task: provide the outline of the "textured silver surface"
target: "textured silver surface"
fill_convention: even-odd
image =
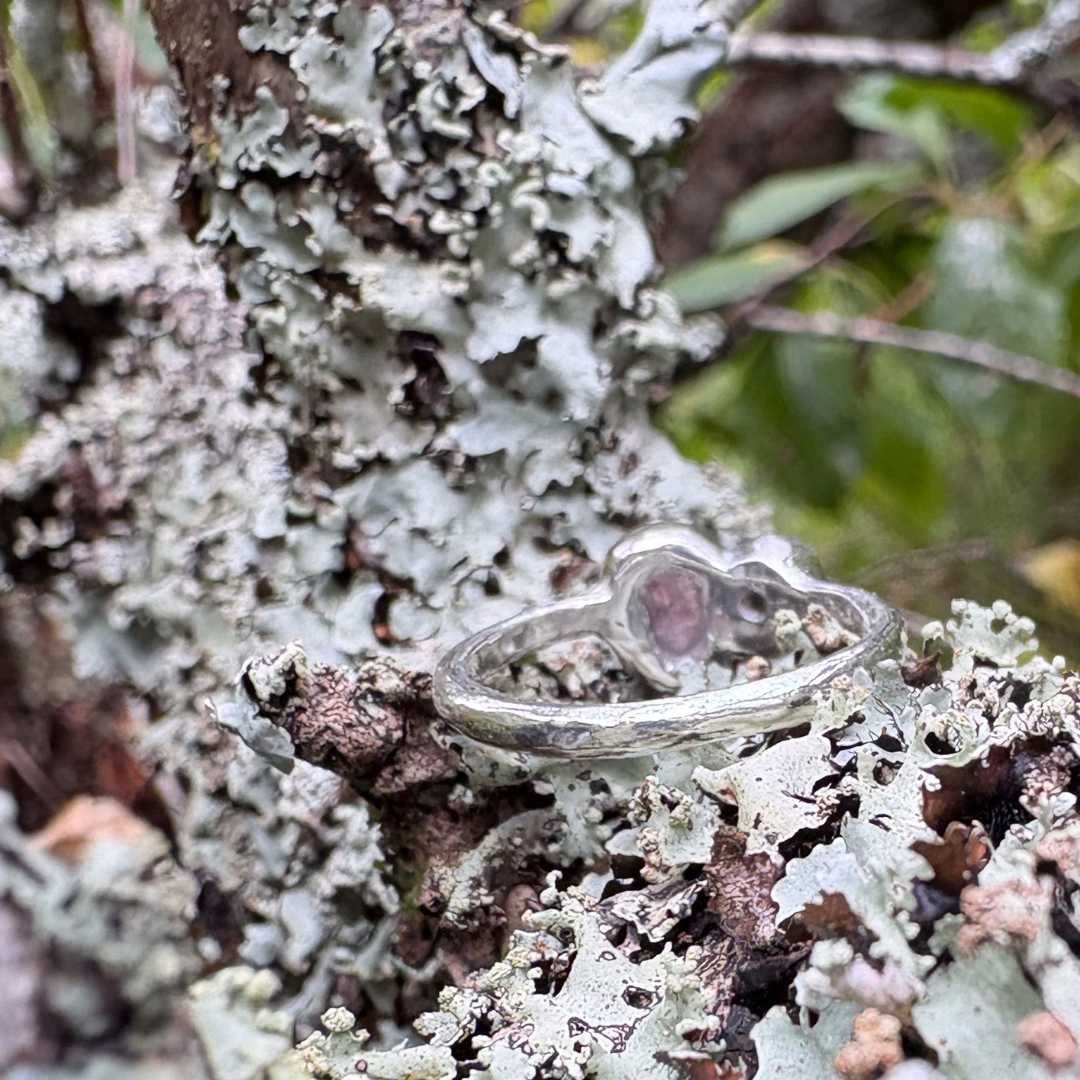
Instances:
[[[826,688],[839,676],[899,653],[900,617],[877,597],[862,590],[817,579],[799,564],[792,544],[777,536],[765,536],[739,556],[724,553],[688,526],[665,524],[646,526],[616,544],[609,555],[605,579],[584,593],[551,604],[529,608],[461,642],[442,658],[433,677],[436,708],[457,731],[481,742],[503,748],[559,757],[629,757],[699,741],[778,730],[800,724],[813,713],[813,692]],[[633,702],[581,704],[521,700],[485,685],[486,676],[545,644],[591,634],[604,638],[628,668],[638,673],[658,690],[670,693],[680,685],[668,670],[671,648],[708,637],[708,649],[734,657],[766,655],[774,645],[770,617],[785,607],[801,613],[815,603],[860,640],[801,668],[721,689]],[[650,582],[654,590],[685,591],[684,604],[677,595],[664,612],[647,611]],[[709,620],[695,637],[692,624],[694,602]],[[693,601],[695,587],[705,598]]]

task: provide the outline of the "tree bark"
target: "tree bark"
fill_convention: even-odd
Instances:
[[[458,4],[324,5],[155,1],[150,8],[185,91],[190,152],[181,180],[180,218],[191,233],[219,250],[225,283],[206,255],[182,238],[162,199],[166,159],[110,203],[34,224],[35,258],[13,266],[12,282],[44,326],[50,295],[108,315],[121,334],[94,337],[69,399],[0,472],[3,570],[9,580],[54,592],[78,677],[132,688],[157,722],[142,733],[144,759],[184,870],[198,884],[205,928],[227,961],[244,960],[284,972],[301,1018],[316,1017],[334,986],[364,1016],[379,1016],[366,988],[377,977],[405,1016],[432,1006],[436,988],[496,959],[504,941],[503,891],[524,885],[540,889],[547,828],[492,861],[496,902],[474,927],[444,916],[455,867],[491,829],[537,806],[520,765],[449,748],[432,713],[425,677],[442,651],[468,631],[588,580],[625,530],[652,519],[692,521],[728,545],[764,524],[729,476],[685,462],[649,424],[649,407],[677,365],[706,357],[720,338],[717,325],[684,326],[670,301],[650,288],[658,272],[646,219],[663,185],[655,159],[692,120],[694,82],[723,52],[697,38],[704,22],[690,3],[657,15],[630,54],[599,84],[582,90],[567,60],[483,9]],[[370,881],[341,891],[327,882],[351,843],[370,852]],[[290,693],[268,699],[247,675],[234,707],[230,688],[250,656]],[[284,777],[222,730],[219,721],[263,751],[285,732]],[[396,944],[368,971],[371,944],[390,928]],[[611,663],[589,652],[581,662],[610,677]],[[465,777],[492,794],[462,802]],[[295,832],[300,802],[313,836]],[[555,681],[579,686],[572,664]],[[362,917],[350,897],[367,889]],[[621,104],[639,94],[640,116]]]
[[[62,639],[66,682],[101,694],[101,717],[137,748],[127,789],[106,775],[98,793],[139,809],[145,833],[113,863],[55,848],[58,828],[28,838],[0,805],[0,858],[18,921],[26,916],[79,996],[41,990],[70,1027],[74,1069],[108,1045],[131,1052],[143,1025],[172,1075],[226,1074],[240,1060],[255,1076],[335,1002],[306,1060],[323,1073],[563,1075],[589,1061],[618,1075],[740,1075],[755,1053],[859,1057],[863,989],[897,1014],[870,1072],[914,1046],[948,1052],[933,1012],[911,1021],[918,983],[953,939],[933,925],[986,863],[985,804],[995,842],[1038,799],[1066,799],[1076,758],[1060,734],[1078,689],[1056,667],[1021,668],[1031,629],[1009,611],[956,608],[957,624],[939,630],[959,660],[945,713],[936,658],[842,690],[814,728],[742,759],[722,745],[585,769],[489,753],[446,730],[432,709],[428,675],[443,650],[469,632],[594,578],[611,543],[642,521],[687,520],[728,546],[766,524],[728,476],[683,461],[648,421],[675,368],[707,356],[722,335],[715,323],[686,324],[653,285],[659,270],[648,228],[668,184],[662,156],[694,120],[697,81],[727,55],[727,30],[692,0],[652,4],[638,38],[601,78],[582,83],[565,57],[512,26],[493,4],[341,0],[151,0],[159,34],[185,90],[190,148],[181,173],[179,214],[167,207],[173,160],[157,156],[141,180],[100,205],[66,207],[17,234],[0,230],[5,305],[57,404],[15,456],[0,460],[2,584],[39,595]],[[502,675],[516,693],[580,700],[612,689],[617,664],[588,642]],[[793,973],[816,936],[826,945],[805,987],[830,1022],[803,1029],[787,1013]],[[34,682],[31,648],[0,668],[0,722],[14,729]],[[348,1034],[355,1016],[387,1046],[436,1004],[417,1026],[431,1045],[381,1053]],[[859,948],[877,964],[833,994],[829,964]],[[35,825],[70,793],[56,778],[37,794]],[[77,311],[94,333],[58,334],[56,310]],[[176,1004],[198,975],[190,1007],[201,1055]],[[35,746],[19,783],[31,784],[49,755]],[[106,837],[133,824],[116,814],[94,817]],[[952,966],[941,964],[939,999],[952,1002]],[[1020,975],[1017,1011],[1039,999]],[[0,614],[9,638],[18,618],[5,603]],[[1031,953],[1063,965],[1065,948]],[[941,768],[936,746],[965,762]],[[295,1058],[272,1075],[301,1076]],[[266,1012],[276,987],[284,1016]],[[985,770],[986,731],[998,742]]]

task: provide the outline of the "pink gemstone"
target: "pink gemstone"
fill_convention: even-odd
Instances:
[[[671,656],[687,655],[696,652],[701,645],[707,643],[708,623],[707,587],[700,577],[684,569],[670,568],[655,572],[646,580],[639,595],[648,615],[655,644],[661,651]]]

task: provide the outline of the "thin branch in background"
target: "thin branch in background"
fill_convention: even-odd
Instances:
[[[747,323],[758,330],[814,336],[903,349],[946,357],[1011,379],[1030,383],[1080,398],[1080,375],[1042,362],[1032,357],[996,347],[986,342],[972,340],[955,334],[904,327],[868,317],[846,317],[827,312],[804,313],[781,307],[764,305],[748,314]]]
[[[938,569],[943,562],[976,562],[991,558],[995,553],[993,543],[985,537],[972,537],[966,539],[913,549],[881,558],[863,567],[858,574],[859,583],[871,588],[876,578],[883,579],[887,577],[904,578],[914,570]]]
[[[17,94],[9,61],[6,19],[0,19],[0,122],[7,140],[8,162],[17,200],[21,205],[8,206],[7,211],[16,216],[20,216],[32,209],[38,189],[37,173],[25,139]]]
[[[723,315],[727,330],[724,352],[729,355],[753,328],[751,316],[786,286],[804,277],[813,270],[831,261],[838,253],[859,245],[869,237],[868,228],[875,220],[904,200],[901,196],[887,201],[870,214],[845,213],[815,239],[808,251],[809,258],[788,272],[770,280],[759,291],[730,307]]]
[[[876,218],[896,204],[897,199],[884,205],[871,215],[845,214],[815,240],[809,250],[809,259],[787,273],[772,279],[762,289],[733,306],[725,315],[729,330],[729,338],[733,337],[732,331],[746,324],[754,311],[767,302],[768,298],[783,287],[800,278],[827,262],[837,253],[854,245]]]
[[[916,311],[931,295],[936,285],[932,274],[924,272],[911,280],[895,297],[879,306],[873,313],[873,317],[886,322],[896,323]]]
[[[1001,71],[1013,70],[1018,80],[1033,69],[1042,66],[1047,60],[1063,53],[1080,39],[1080,0],[1057,0],[1049,6],[1041,22],[1031,29],[1014,34],[991,53]]]
[[[801,66],[825,67],[848,71],[871,70],[890,70],[919,76],[940,77],[991,84],[1015,82],[1015,75],[1006,75],[992,62],[993,53],[978,53],[958,48],[913,41],[896,41],[873,38],[764,32],[740,33],[733,36],[727,63],[734,65],[760,62]]]
[[[115,84],[115,115],[117,146],[117,172],[120,183],[127,183],[135,177],[137,170],[137,151],[132,93],[135,64],[135,34],[140,0],[123,0],[123,30],[120,40],[120,51],[117,58]]]
[[[871,38],[742,31],[732,36],[727,63],[733,66],[762,63],[823,67],[846,71],[887,70],[923,77],[940,77],[1020,90],[1057,108],[1063,103],[1060,88],[1048,86],[1037,77],[1046,63],[1080,41],[1080,0],[1058,0],[1037,27],[1013,35],[994,50],[984,53],[915,41],[890,41]]]
[[[111,94],[100,63],[86,5],[86,0],[73,0],[78,30],[83,50],[85,54],[93,88],[94,101],[98,118],[107,118],[111,110]]]

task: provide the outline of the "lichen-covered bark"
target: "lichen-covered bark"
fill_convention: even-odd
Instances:
[[[34,821],[0,803],[5,935],[28,924],[65,977],[30,989],[68,1034],[62,1076],[118,1074],[115,1054],[139,1053],[146,1077],[337,1076],[613,1077],[757,1076],[869,1075],[907,1050],[926,1075],[965,1076],[948,1025],[1008,1000],[1009,1018],[985,1039],[1015,1069],[1066,1054],[1071,992],[1079,983],[1073,940],[1076,680],[1030,656],[1030,627],[1007,612],[964,609],[941,637],[957,654],[951,675],[930,658],[837,687],[810,731],[769,745],[721,746],[582,768],[492,754],[448,733],[430,708],[427,674],[447,643],[522,606],[589,582],[611,541],[642,520],[690,520],[728,545],[764,524],[727,479],[682,461],[647,422],[676,366],[705,356],[719,336],[715,324],[685,325],[654,283],[650,209],[668,185],[661,154],[693,118],[696,79],[723,58],[726,40],[704,3],[654,3],[641,36],[601,79],[582,83],[568,62],[482,3],[158,0],[150,6],[187,95],[189,144],[178,214],[167,205],[174,160],[154,155],[140,181],[108,200],[0,231],[4,305],[16,354],[38,357],[22,409],[56,402],[17,454],[0,461],[0,574],[41,608],[43,642],[57,635],[53,709],[70,707],[75,685],[130,708],[111,718],[145,792],[99,776],[100,803],[77,803],[38,828],[77,785],[34,788]],[[577,698],[607,691],[618,677],[605,651],[580,642],[506,674],[518,693]],[[19,664],[0,665],[0,722],[14,731],[36,649],[21,649]],[[29,789],[50,756],[31,740],[16,784]],[[793,650],[812,652],[826,628],[793,622]],[[58,331],[60,308],[90,328],[78,341]],[[3,632],[17,633],[26,607],[4,603]],[[423,1045],[391,1048],[415,1017]],[[288,1053],[329,1003],[324,1029]]]
[[[624,146],[588,115],[610,112],[621,91],[617,81],[580,97],[571,68],[495,15],[460,5],[363,6],[241,5],[218,15],[218,5],[162,3],[154,8],[160,32],[188,90],[194,143],[188,203],[202,239],[219,243],[269,357],[260,372],[260,394],[281,404],[287,424],[266,434],[286,457],[277,499],[260,499],[254,544],[293,550],[260,577],[262,554],[253,548],[241,602],[273,641],[290,625],[315,659],[337,662],[389,645],[404,647],[422,670],[446,641],[544,591],[568,558],[598,561],[622,528],[656,516],[692,517],[732,539],[750,520],[727,482],[711,486],[650,430],[647,403],[680,359],[702,355],[716,336],[706,327],[690,332],[649,284],[655,269],[644,215],[650,187]],[[717,56],[719,46],[691,47],[678,80],[635,121],[641,151],[658,149],[680,132],[696,73]],[[664,33],[689,35],[703,20],[683,4]],[[654,78],[645,54],[624,79]],[[196,47],[213,21],[212,46]]]
[[[675,5],[609,80],[589,93],[590,117],[570,66],[497,15],[455,6],[317,5],[295,0],[286,5],[157,5],[161,38],[189,89],[191,159],[183,175],[182,221],[222,250],[232,302],[210,254],[193,248],[168,209],[169,158],[150,158],[142,180],[98,206],[69,207],[1,238],[14,355],[35,356],[28,391],[58,400],[16,457],[0,462],[4,580],[49,594],[51,618],[70,644],[72,672],[86,687],[128,687],[138,698],[124,737],[134,738],[188,884],[206,956],[276,968],[289,982],[294,1016],[313,1018],[334,992],[374,1024],[432,1005],[434,989],[498,958],[510,895],[542,888],[545,870],[594,852],[596,840],[559,841],[552,795],[520,784],[529,769],[437,741],[423,677],[446,644],[534,599],[581,585],[624,529],[655,517],[696,521],[728,543],[761,523],[726,478],[685,463],[648,424],[648,405],[678,363],[706,355],[717,327],[683,327],[669,300],[649,289],[655,271],[645,211],[662,173],[634,156],[664,148],[691,115],[693,80],[719,53],[691,40],[702,22],[693,5]],[[263,654],[293,695],[264,714],[256,665],[246,667],[238,705],[229,690],[249,656]],[[622,83],[644,79],[661,89],[626,132]],[[57,332],[56,304],[84,313],[93,329],[78,343]],[[154,993],[163,1002],[191,959],[185,952]],[[230,728],[291,773],[284,778],[225,730]],[[97,947],[92,934],[63,946],[90,961]],[[64,787],[39,793],[44,811],[62,805]],[[287,679],[277,650],[298,640]],[[586,799],[615,806],[606,782]],[[130,803],[131,795],[106,782],[98,790]],[[666,48],[683,43],[674,79]],[[357,789],[379,809],[378,828]],[[569,770],[547,783],[575,786]],[[397,665],[367,661],[392,652]]]

